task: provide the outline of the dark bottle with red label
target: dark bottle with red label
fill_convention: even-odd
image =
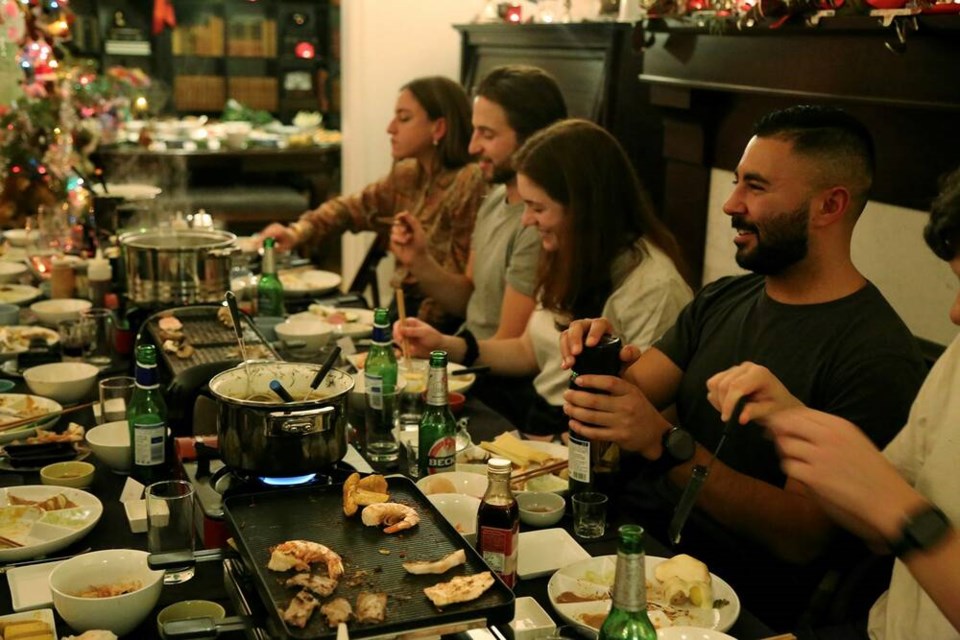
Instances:
[[[510,480],[512,469],[510,461],[503,459],[493,458],[488,461],[488,485],[478,511],[477,520],[477,548],[487,564],[508,586],[513,587],[517,578],[517,569],[519,538],[519,508],[510,488]]]
[[[570,430],[569,435],[569,487],[571,496],[582,491],[598,490],[606,493],[611,487],[611,475],[619,468],[619,451],[615,444],[604,441],[592,441]],[[571,377],[570,388],[582,391],[603,392],[577,386],[574,381],[578,375],[607,375],[618,376],[621,364],[619,355],[622,348],[621,338],[605,334],[595,347],[585,347],[577,357]]]

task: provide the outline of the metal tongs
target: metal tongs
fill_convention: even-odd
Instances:
[[[748,399],[745,395],[738,400],[731,415],[725,424],[720,438],[710,460],[707,465],[694,465],[691,476],[678,503],[668,528],[668,536],[672,544],[677,545],[680,541],[682,530],[696,502],[699,493],[708,476],[713,465],[725,441],[733,428],[738,424],[740,415]]]

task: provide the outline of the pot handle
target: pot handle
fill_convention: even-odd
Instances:
[[[222,549],[211,549],[196,551],[187,550],[161,553],[156,553],[148,555],[148,567],[153,570],[162,570],[180,568],[188,566],[194,566],[196,563],[214,561],[222,561],[224,558],[224,553]]]
[[[271,435],[280,436],[302,436],[314,433],[321,433],[328,430],[327,420],[323,419],[325,415],[336,411],[336,406],[328,405],[319,408],[292,412],[270,412]]]

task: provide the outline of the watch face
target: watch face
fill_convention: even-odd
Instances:
[[[914,517],[908,528],[908,533],[916,548],[925,549],[935,544],[950,528],[950,524],[943,513],[936,509],[928,509]]]
[[[664,445],[672,457],[679,461],[688,461],[693,457],[695,450],[695,440],[690,433],[682,429],[675,427],[669,431],[665,440]]]

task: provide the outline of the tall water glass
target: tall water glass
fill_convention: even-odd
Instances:
[[[192,560],[194,548],[194,487],[187,481],[161,481],[148,486],[146,490],[146,505],[148,524],[148,551],[152,554],[184,554],[185,559],[189,554],[190,563],[180,567],[168,568],[164,577],[164,584],[176,584],[184,582],[192,578],[195,572]]]
[[[109,310],[102,308],[91,308],[81,313],[81,321],[88,324],[88,329],[91,339],[84,355],[85,361],[98,366],[105,366],[111,364],[115,341],[113,313]]]
[[[135,386],[135,378],[128,376],[118,376],[103,379],[99,383],[100,405],[99,420],[100,424],[111,422],[127,420],[127,411]]]

